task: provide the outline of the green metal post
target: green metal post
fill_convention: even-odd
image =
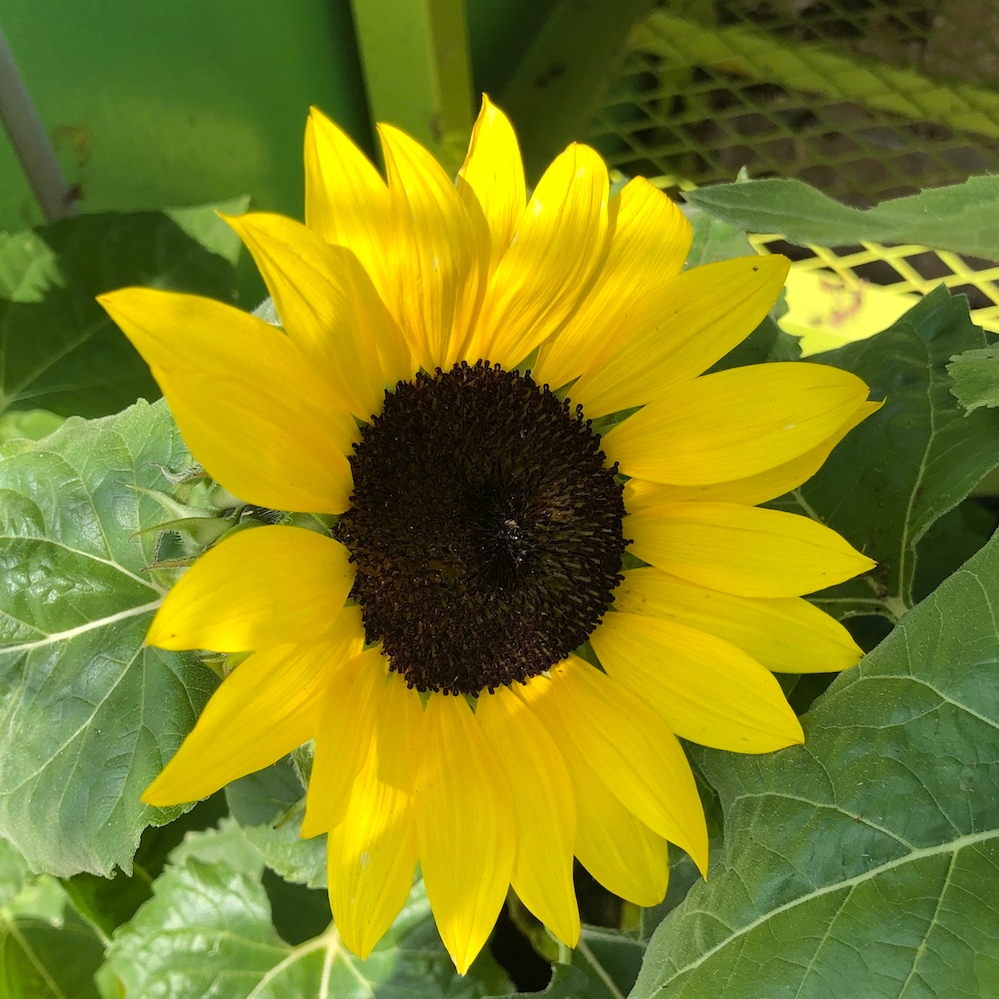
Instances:
[[[403,129],[433,152],[449,172],[455,172],[463,160],[474,119],[474,108],[464,0],[352,0],[355,29],[364,73],[370,115],[373,121],[387,121]]]

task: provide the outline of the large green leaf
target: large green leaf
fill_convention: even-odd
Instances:
[[[952,395],[947,365],[953,355],[985,344],[984,333],[970,322],[966,301],[939,289],[922,300],[888,330],[872,338],[809,358],[809,362],[830,364],[855,372],[871,386],[873,398],[886,400],[882,408],[845,438],[815,477],[777,505],[808,514],[829,525],[880,564],[871,574],[821,594],[815,599],[833,614],[882,613],[895,619],[911,606],[921,540],[936,520],[963,500],[988,472],[999,464],[999,410],[984,409],[967,414]]]
[[[132,918],[139,907],[151,897],[153,881],[162,871],[170,854],[181,842],[187,833],[214,827],[227,812],[224,794],[217,793],[166,825],[146,827],[132,862],[132,873],[129,877],[119,870],[111,879],[84,872],[62,881],[62,885],[78,913],[109,937],[120,924]]]
[[[155,500],[135,489],[165,486],[161,466],[176,469],[190,462],[165,405],[142,402],[119,415],[89,422],[73,419],[42,442],[15,441],[0,450],[0,778],[0,833],[14,843],[33,868],[66,877],[82,870],[106,875],[117,865],[127,872],[144,826],[178,813],[154,810],[140,803],[139,795],[180,743],[215,685],[214,675],[190,656],[143,647],[143,637],[163,591],[144,569],[154,560],[155,533],[134,533],[164,519]]]
[[[697,885],[654,935],[632,999],[735,999],[927,997],[999,997],[999,641],[999,537],[912,611],[885,642],[855,669],[843,674],[805,717],[806,745],[759,758],[703,750],[697,755],[724,805],[726,844],[705,885]]]
[[[767,179],[704,187],[685,194],[686,199],[717,218],[747,232],[783,234],[794,243],[842,246],[866,241],[921,244],[999,261],[999,176],[971,177],[962,184],[926,190],[914,195],[887,201],[865,211],[840,204],[814,188],[796,179]]]
[[[281,939],[272,923],[270,905],[261,881],[265,861],[232,821],[216,833],[193,834],[154,886],[154,897],[115,936],[99,981],[104,996],[197,996],[206,999],[281,999],[319,995],[381,999],[440,999],[445,996],[467,999],[508,991],[509,983],[488,956],[479,959],[465,978],[458,976],[436,933],[422,886],[418,884],[393,927],[367,960],[361,961],[346,950],[333,926],[322,935],[293,947]]]
[[[62,220],[35,232],[10,236],[0,243],[0,414],[11,409],[46,408],[62,415],[103,416],[123,409],[138,397],[155,398],[160,394],[146,365],[95,300],[95,296],[118,287],[135,284],[198,293],[226,301],[235,299],[235,236],[215,215],[214,206],[175,212],[173,217],[159,212],[89,215]],[[238,211],[245,201],[218,206]]]

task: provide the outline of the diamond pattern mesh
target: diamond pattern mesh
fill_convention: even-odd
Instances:
[[[733,179],[743,165],[752,176],[798,177],[858,207],[999,168],[999,41],[999,0],[902,0],[894,3],[863,0],[773,0],[769,3],[675,0],[666,3],[632,31],[627,60],[591,127],[591,138],[612,164],[628,174],[663,175],[702,184]],[[962,45],[971,46],[979,58],[962,59]],[[964,11],[965,23],[948,20],[947,9],[955,19]]]
[[[668,190],[734,179],[743,166],[751,177],[798,177],[842,201],[861,207],[929,187],[960,182],[973,174],[999,171],[999,0],[665,0],[632,30],[621,71],[593,119],[589,139],[624,175],[646,175]],[[969,294],[978,321],[999,332],[999,277],[992,265],[918,247],[887,248],[868,243],[839,253],[814,247],[795,269],[819,269],[857,287],[875,283],[901,295],[924,292],[940,281]],[[774,241],[759,242],[761,253]]]

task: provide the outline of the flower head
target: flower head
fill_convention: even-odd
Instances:
[[[864,383],[825,365],[774,364],[703,374],[758,324],[777,295],[788,266],[782,257],[750,257],[681,271],[692,238],[684,216],[664,195],[640,178],[610,197],[606,167],[592,148],[574,144],[556,159],[527,199],[517,142],[506,118],[485,99],[458,182],[453,184],[425,149],[389,125],[380,127],[388,183],[333,123],[314,111],[306,130],[306,225],[268,213],[229,219],[254,256],[274,300],[281,329],[208,299],[136,288],[106,295],[104,305],[152,367],[190,449],[211,475],[245,501],[273,509],[333,515],[328,534],[280,524],[238,532],[204,554],[164,599],[146,640],[162,648],[251,653],[222,684],[183,745],[144,796],[158,806],[197,799],[314,739],[315,753],[302,834],[328,833],[330,903],[342,937],[362,957],[375,945],[404,904],[418,861],[442,939],[461,973],[484,945],[509,885],[559,939],[574,946],[580,929],[571,876],[574,855],[606,888],[641,905],[655,904],[666,892],[668,840],[707,868],[707,834],[696,787],[677,737],[741,752],[768,752],[802,740],[801,729],[771,671],[830,671],[853,665],[860,653],[843,628],[800,597],[872,566],[833,531],[804,517],[757,507],[808,479],[842,437],[872,410]]]

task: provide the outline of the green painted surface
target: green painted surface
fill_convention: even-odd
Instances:
[[[517,63],[517,67],[496,97],[510,116],[519,134],[529,183],[537,180],[544,168],[570,141],[584,139],[589,121],[599,100],[616,71],[631,27],[648,12],[654,0],[623,0],[612,4],[602,0],[558,0]]]
[[[352,7],[372,119],[394,123],[434,153],[450,174],[456,172],[464,158],[478,101],[472,97],[470,62],[464,0],[354,0]]]
[[[315,103],[345,126],[362,144],[370,147],[370,131],[348,0],[199,0],[177,0],[169,4],[112,2],[77,4],[62,0],[0,0],[0,22],[42,119],[53,138],[67,177],[81,188],[80,211],[88,212],[197,204],[249,193],[254,208],[277,210],[301,218],[303,196],[301,154],[303,128],[309,105]],[[0,229],[19,229],[42,221],[8,144],[0,140]]]
[[[555,6],[556,0],[469,0],[467,7],[467,20],[470,50],[472,54],[473,88],[475,94],[488,93],[495,101],[516,69],[519,62]]]
[[[302,217],[302,131],[309,104],[316,104],[342,125],[370,155],[374,151],[372,120],[391,120],[427,144],[452,171],[460,164],[481,91],[486,90],[511,113],[534,173],[570,138],[578,138],[595,91],[636,14],[652,0],[629,0],[620,10],[599,0],[352,0],[182,0],[161,4],[100,0],[78,5],[65,0],[0,0],[0,24],[70,183],[78,186],[80,211],[137,210],[202,204],[247,194],[252,207]],[[9,145],[0,135],[0,231],[18,231],[43,220]],[[241,264],[244,305],[262,296],[262,287],[247,263]]]

